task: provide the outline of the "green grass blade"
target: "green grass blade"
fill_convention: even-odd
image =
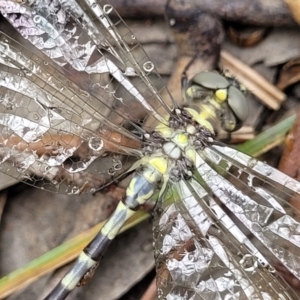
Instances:
[[[0,299],[3,299],[15,291],[24,287],[33,282],[40,277],[58,268],[75,259],[83,249],[99,231],[105,223],[105,220],[86,231],[78,235],[43,255],[32,261],[25,266],[14,271],[0,279]],[[149,217],[149,216],[146,212],[140,211],[135,214],[125,225],[120,232],[121,233],[136,225]]]
[[[252,140],[247,141],[240,145],[235,148],[253,157],[257,157],[268,151],[273,148],[283,143],[286,135],[292,126],[296,119],[296,115],[293,115],[282,121],[268,129],[258,135]]]

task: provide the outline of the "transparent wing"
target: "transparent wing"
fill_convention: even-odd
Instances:
[[[29,180],[31,184],[53,191],[69,193],[76,193],[98,189],[128,169],[133,160],[140,157],[141,138],[144,132],[140,126],[149,127],[158,121],[164,121],[163,117],[172,109],[173,103],[153,65],[119,16],[116,22],[112,22],[109,16],[113,9],[108,3],[94,4],[83,2],[79,5],[74,1],[25,1],[21,3],[10,1],[1,1],[0,8],[2,13],[21,34],[20,42],[26,44],[22,37],[30,41],[34,47],[29,50],[1,32],[0,39],[0,57],[1,95],[0,103],[1,147],[1,171],[20,179]],[[118,34],[119,26],[123,26],[123,35]],[[130,38],[130,46],[126,41]]]
[[[300,257],[300,222],[299,199],[300,183],[271,167],[237,151],[222,145],[215,145],[204,150],[197,158],[198,162],[195,178],[172,185],[165,196],[165,205],[158,210],[158,217],[154,225],[155,253],[157,263],[158,287],[161,298],[170,299],[299,299],[300,277],[299,267]]]

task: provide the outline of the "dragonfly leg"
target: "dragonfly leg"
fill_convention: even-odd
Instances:
[[[84,284],[93,274],[97,266],[102,258],[105,251],[111,242],[116,236],[124,224],[130,217],[134,215],[141,205],[142,205],[153,196],[155,189],[154,183],[161,177],[153,176],[153,172],[149,177],[145,171],[143,174],[136,173],[132,179],[126,191],[126,196],[125,200],[120,202],[111,216],[96,236],[84,249],[73,266],[49,295],[44,300],[64,300],[70,292],[78,285]]]

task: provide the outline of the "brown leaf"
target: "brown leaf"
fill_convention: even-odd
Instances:
[[[299,1],[291,0],[285,0],[284,2],[286,3],[289,9],[294,20],[299,24],[300,24],[300,3]]]
[[[300,79],[300,58],[298,58],[290,61],[286,64],[283,67],[280,73],[279,79],[277,85],[278,88],[282,90],[286,89],[288,87],[293,84],[297,83]]]

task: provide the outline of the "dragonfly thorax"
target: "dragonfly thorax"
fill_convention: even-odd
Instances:
[[[161,124],[157,126],[155,131],[146,138],[146,146],[144,149],[144,155],[149,158],[144,161],[148,162],[151,157],[159,157],[165,159],[167,162],[167,167],[170,181],[176,182],[184,178],[186,179],[192,176],[194,164],[190,154],[191,152],[203,150],[206,146],[210,145],[214,140],[214,133],[208,129],[197,121],[195,117],[196,111],[194,115],[189,112],[192,110],[182,109],[176,109],[176,114],[175,114],[169,118],[168,124]]]

